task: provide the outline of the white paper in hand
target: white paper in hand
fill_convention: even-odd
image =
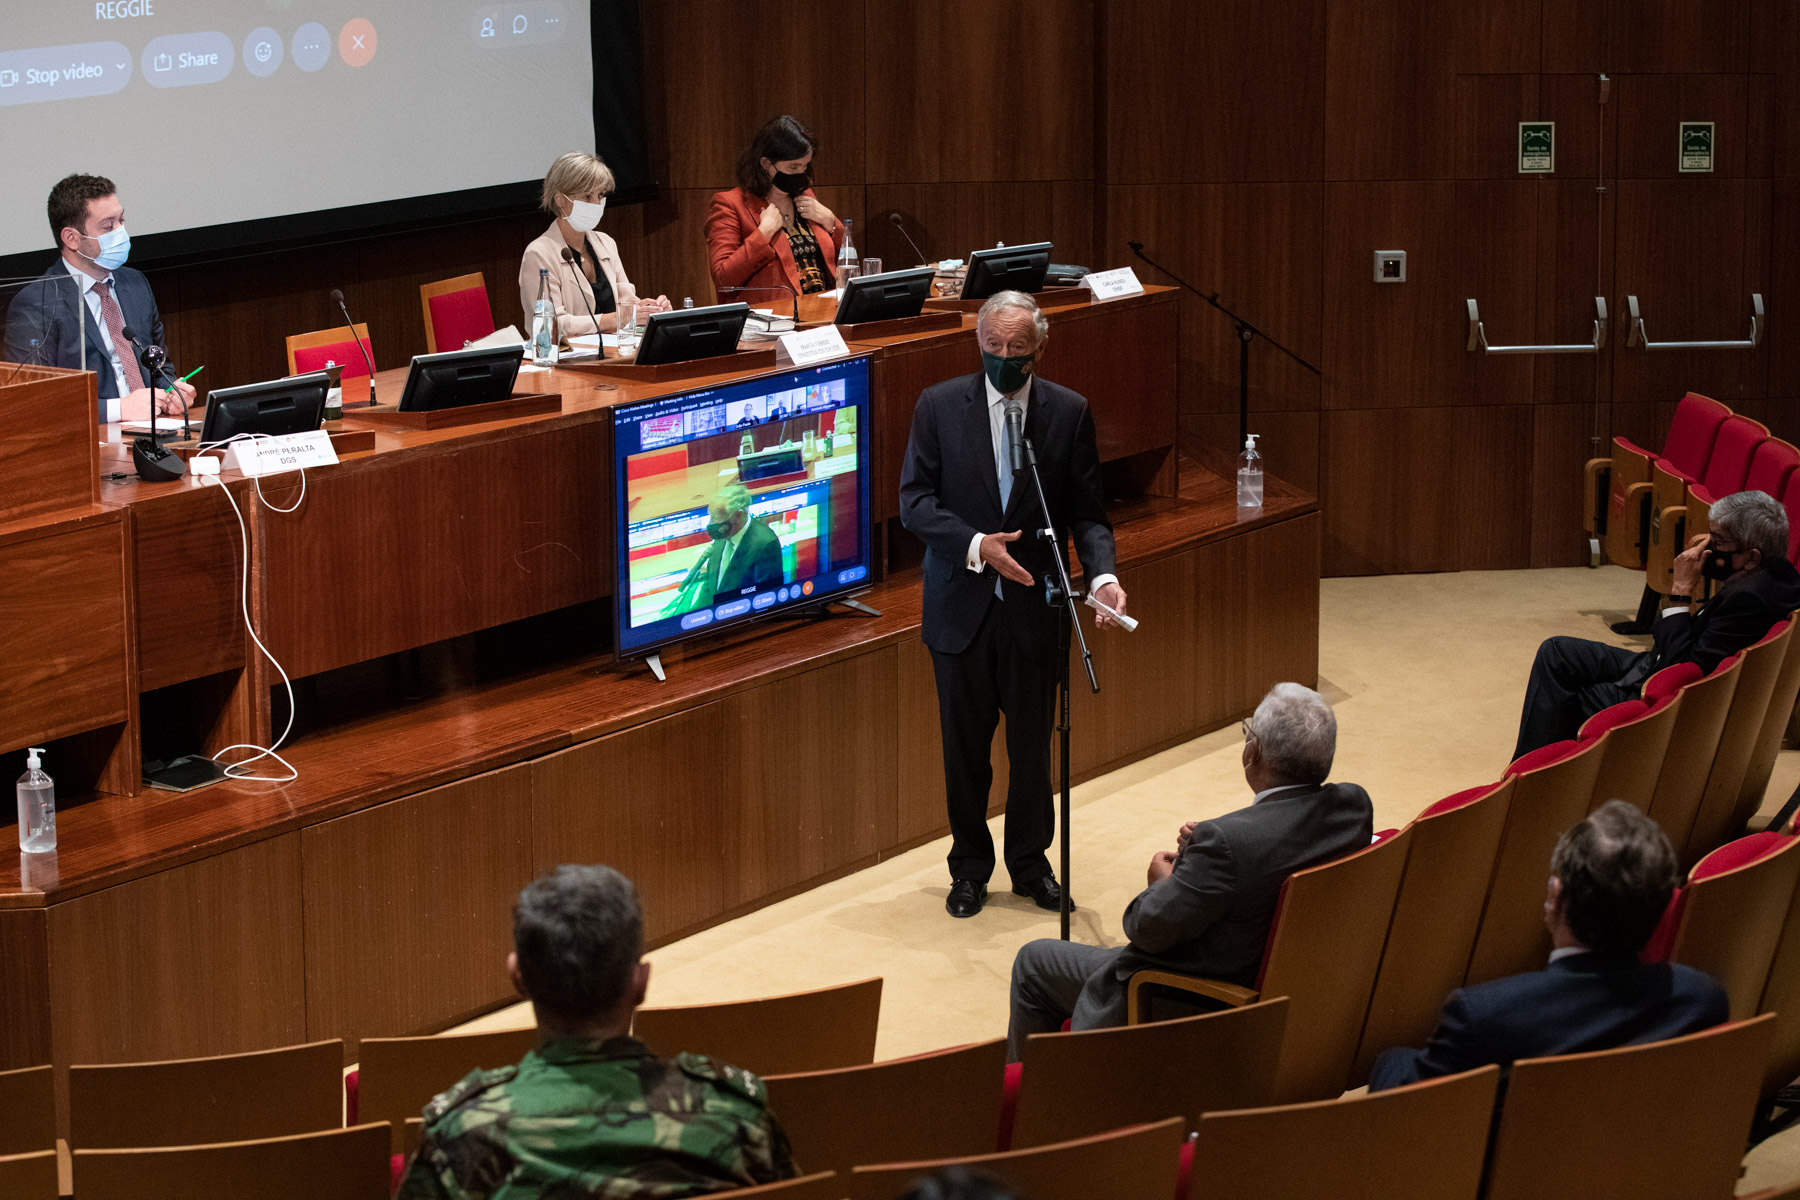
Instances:
[[[1096,598],[1091,591],[1085,598],[1085,604],[1115,621],[1127,632],[1134,632],[1138,626],[1139,622],[1133,618],[1118,612]]]

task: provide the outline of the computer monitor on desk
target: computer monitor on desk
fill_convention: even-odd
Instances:
[[[510,397],[523,356],[523,346],[471,348],[414,356],[398,407],[401,412],[416,412],[455,408],[504,400]]]
[[[846,286],[836,311],[835,324],[845,325],[918,316],[922,311],[936,272],[934,267],[922,267],[852,278]]]
[[[639,365],[665,365],[735,353],[750,311],[749,304],[740,302],[657,313],[649,317],[634,360]]]
[[[222,443],[239,436],[252,435],[276,436],[319,429],[322,422],[330,375],[321,371],[255,384],[213,390],[208,394],[200,441],[207,445]]]
[[[1012,290],[1033,294],[1042,290],[1049,266],[1052,242],[1041,242],[1014,246],[974,251],[969,257],[961,299],[984,300],[1002,290]]]

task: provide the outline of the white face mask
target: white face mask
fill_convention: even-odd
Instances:
[[[570,197],[571,210],[566,219],[572,228],[580,232],[586,233],[596,228],[604,212],[605,206],[605,199],[598,203],[592,203]]]

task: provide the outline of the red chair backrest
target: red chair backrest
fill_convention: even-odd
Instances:
[[[1690,661],[1676,664],[1658,671],[1647,680],[1643,688],[1644,700],[1654,704],[1674,695],[1689,684],[1703,678],[1705,674],[1698,665]]]
[[[1701,478],[1710,456],[1721,425],[1731,414],[1726,406],[1712,399],[1690,392],[1682,398],[1672,419],[1662,454],[1678,471],[1693,479]]]
[[[295,373],[302,374],[324,369],[329,361],[341,367],[340,379],[363,377],[369,374],[362,351],[368,350],[370,360],[374,357],[368,341],[363,342],[363,350],[358,349],[357,339],[351,338],[344,341],[296,349],[294,353]]]
[[[467,341],[474,341],[493,333],[495,328],[488,297],[485,288],[470,288],[429,297],[428,302],[434,328],[436,344],[439,352],[461,350]]]
[[[1642,700],[1627,700],[1611,706],[1592,716],[1581,726],[1577,736],[1579,741],[1584,742],[1595,740],[1612,729],[1640,718],[1651,711],[1652,705]]]
[[[1800,463],[1800,448],[1772,436],[1758,446],[1752,458],[1748,474],[1743,485],[1743,490],[1761,491],[1780,501],[1790,475]]]
[[[1720,425],[1702,480],[1705,489],[1716,498],[1737,492],[1744,486],[1756,448],[1768,437],[1767,427],[1747,417],[1732,415]]]

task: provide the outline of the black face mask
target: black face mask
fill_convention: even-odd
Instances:
[[[804,193],[811,185],[810,172],[788,173],[776,171],[772,180],[773,186],[791,197],[796,197]]]
[[[1708,548],[1703,557],[1701,565],[1701,573],[1703,578],[1720,582],[1728,581],[1736,572],[1731,560],[1742,551],[1727,551]]]
[[[711,540],[724,540],[730,537],[733,531],[734,520],[727,519],[722,521],[715,521],[707,524],[705,531]]]

